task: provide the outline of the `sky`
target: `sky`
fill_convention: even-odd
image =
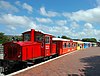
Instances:
[[[53,35],[57,37],[57,36],[61,36],[64,35],[74,39],[91,38],[95,38],[98,40],[100,40],[100,0],[0,0],[0,32],[2,32],[6,34],[7,35],[19,35],[24,32],[28,30],[33,29],[41,31],[45,33],[48,33]]]

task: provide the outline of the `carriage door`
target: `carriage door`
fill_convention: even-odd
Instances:
[[[50,56],[50,47],[51,49],[50,42],[50,36],[45,36],[45,56]]]

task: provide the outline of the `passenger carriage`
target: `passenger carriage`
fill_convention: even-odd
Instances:
[[[71,40],[58,38],[53,38],[53,42],[56,43],[57,48],[56,48],[58,55],[60,55],[68,53],[74,51],[76,49],[75,44],[76,46],[76,42],[72,43],[74,42]]]
[[[77,50],[81,50],[84,49],[84,42],[80,41],[75,41],[73,42],[77,42]]]
[[[84,42],[84,48],[89,48],[90,46],[90,42]]]

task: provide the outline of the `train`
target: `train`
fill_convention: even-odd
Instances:
[[[50,34],[46,34],[42,32],[38,31],[34,30],[36,29],[32,29],[29,31],[25,31],[27,32],[22,33],[23,41],[14,41],[8,42],[3,44],[4,48],[4,59],[2,60],[0,60],[0,66],[3,66],[4,68],[3,74],[4,72],[4,74],[8,74],[12,72],[12,71],[16,71],[20,69],[25,68],[28,66],[32,65],[38,62],[43,60],[44,61],[51,58],[61,55],[71,52],[78,50],[82,50],[82,49],[94,46],[96,46],[96,44],[92,44],[91,42],[87,42],[77,41],[66,39],[57,38],[54,36]]]

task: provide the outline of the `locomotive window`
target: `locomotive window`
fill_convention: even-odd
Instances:
[[[48,37],[45,37],[45,42],[46,44],[50,43],[50,37],[46,36]]]
[[[24,41],[30,41],[30,34],[24,34]]]
[[[43,35],[37,35],[36,37],[36,41],[43,41]]]
[[[66,48],[67,47],[66,43],[64,43],[63,48]]]

